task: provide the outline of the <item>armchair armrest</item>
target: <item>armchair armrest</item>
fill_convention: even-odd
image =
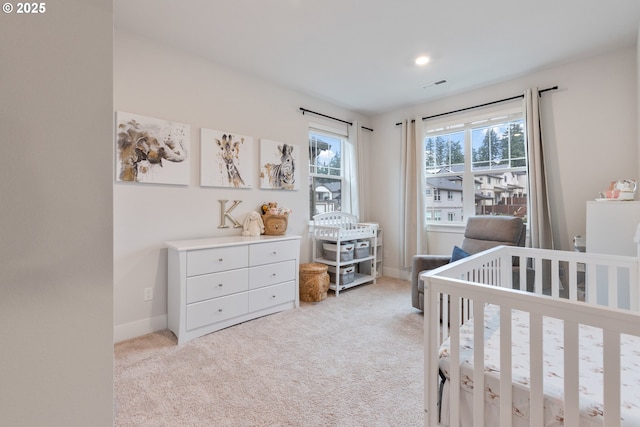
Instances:
[[[434,269],[450,263],[450,255],[414,255],[412,262],[411,280],[412,298],[412,305],[416,308],[423,310],[423,289],[420,285],[419,276],[421,272]]]

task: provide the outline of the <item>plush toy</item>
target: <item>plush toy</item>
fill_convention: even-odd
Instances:
[[[242,236],[258,236],[264,232],[264,225],[261,216],[258,212],[252,211],[246,215],[243,226]]]

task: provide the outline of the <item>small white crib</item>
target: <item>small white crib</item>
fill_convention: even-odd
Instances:
[[[638,258],[501,246],[450,264],[422,275],[425,286],[425,426],[640,426],[640,303]]]

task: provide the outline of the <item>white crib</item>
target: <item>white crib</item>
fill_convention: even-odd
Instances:
[[[422,275],[425,286],[425,426],[640,426],[640,318],[639,265],[638,258],[501,246],[450,264]]]

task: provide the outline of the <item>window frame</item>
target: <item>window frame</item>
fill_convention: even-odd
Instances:
[[[484,181],[488,182],[492,181],[488,175],[503,175],[507,173],[518,174],[528,174],[528,167],[525,114],[523,104],[519,101],[501,105],[487,107],[480,111],[474,111],[447,117],[424,121],[424,132],[423,145],[425,149],[425,179],[460,177],[462,181],[462,190],[461,197],[462,209],[460,213],[460,220],[449,222],[445,219],[449,215],[436,218],[435,212],[431,217],[427,214],[425,220],[427,226],[463,226],[465,218],[476,215],[476,195],[482,192],[484,182],[478,182],[478,177],[486,177]],[[472,130],[492,124],[507,124],[522,120],[522,129],[525,133],[524,137],[525,165],[516,167],[508,166],[486,171],[474,169]],[[437,173],[429,173],[429,166],[426,161],[429,157],[427,150],[427,139],[460,132],[464,132],[463,148],[464,160],[464,170],[444,172],[440,168]],[[428,212],[443,209],[439,204],[441,200],[436,201],[433,195],[440,190],[434,187],[432,193],[433,203],[430,207],[429,197],[427,197],[425,209]],[[528,193],[528,187],[518,191],[518,196],[527,195],[527,205],[529,204]]]
[[[338,130],[329,129],[325,126],[314,126],[310,124],[308,131],[308,143],[309,155],[308,168],[309,176],[308,181],[309,213],[310,217],[309,220],[313,220],[316,205],[315,190],[314,183],[317,178],[333,180],[340,183],[340,194],[339,208],[333,211],[343,211],[344,203],[343,197],[346,180],[345,177],[345,157],[344,152],[347,139],[347,135],[343,134]],[[339,140],[340,146],[340,161],[339,174],[325,174],[317,173],[317,164],[312,164],[312,160],[318,158],[311,155],[312,145],[312,135],[315,135],[327,138]],[[331,170],[337,170],[334,168]]]

